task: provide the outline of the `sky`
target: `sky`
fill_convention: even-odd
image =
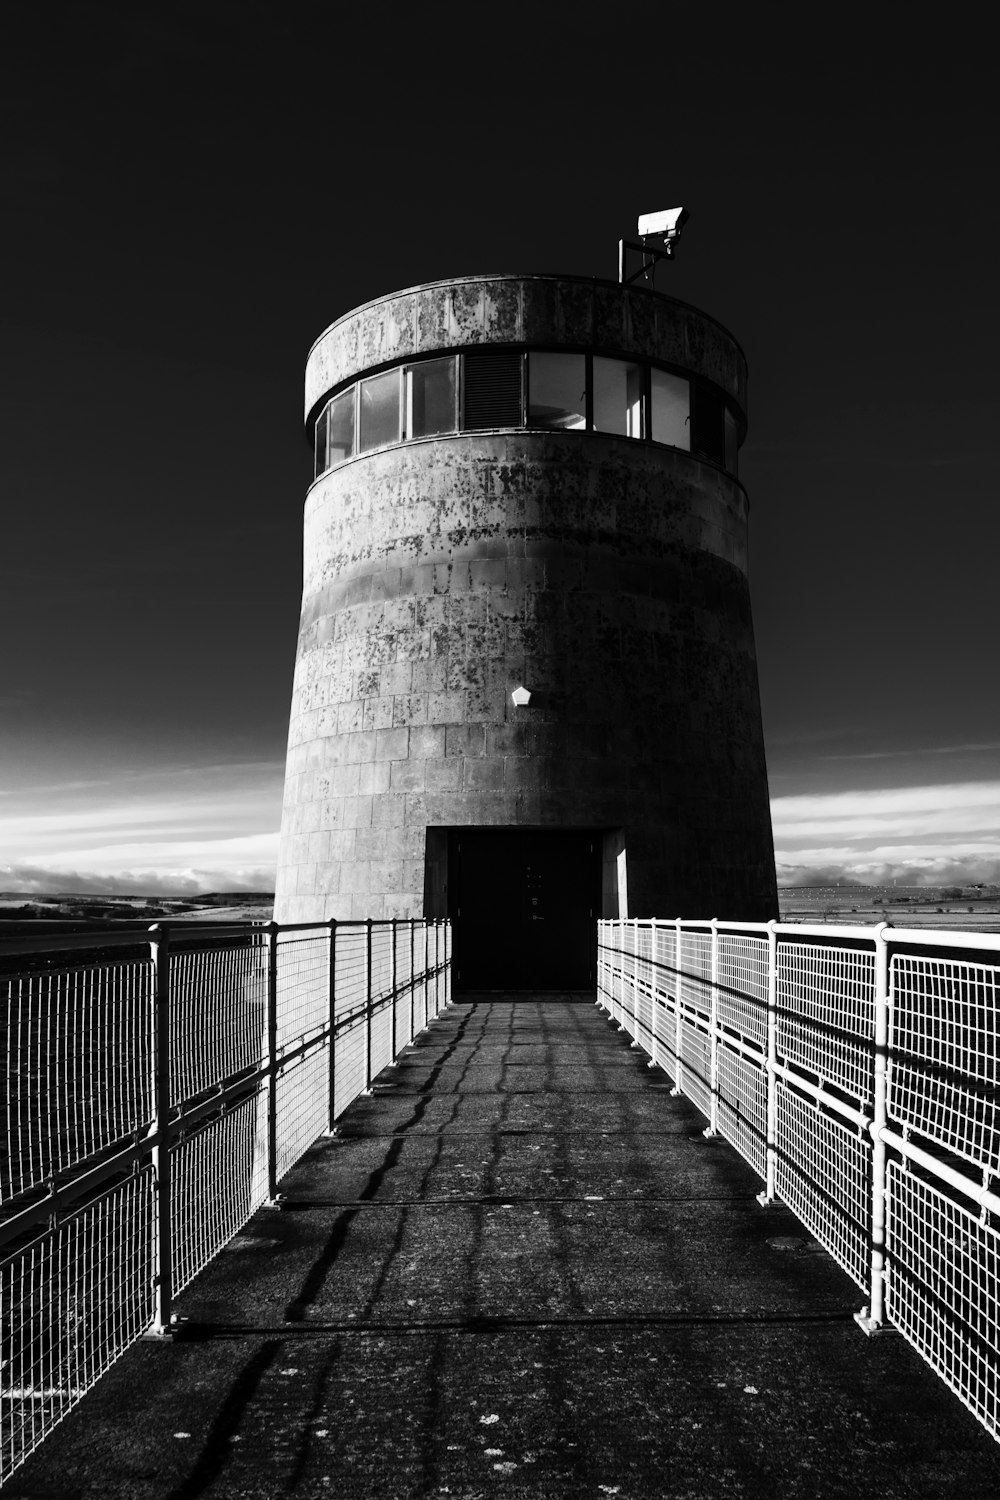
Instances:
[[[615,278],[618,242],[641,213],[683,203],[691,213],[676,260],[658,273],[658,287],[713,314],[736,334],[750,361],[750,427],[740,466],[751,504],[751,582],[779,880],[923,883],[1000,880],[1000,696],[997,692],[997,125],[985,13],[961,6],[942,16],[894,7],[599,4],[511,0],[497,11],[442,0],[373,6],[199,2],[161,5],[89,3],[51,13],[23,7],[5,27],[3,441],[0,445],[0,891],[108,890],[159,893],[272,888],[301,579],[301,517],[312,461],[302,433],[302,369],[310,343],[336,317],[383,292],[456,274],[534,270]]]

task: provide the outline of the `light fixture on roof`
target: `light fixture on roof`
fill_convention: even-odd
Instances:
[[[637,226],[638,241],[619,240],[619,283],[626,284],[633,282],[641,275],[645,281],[652,282],[656,266],[661,259],[673,259],[674,249],[684,225],[691,215],[685,207],[676,207],[671,209],[640,215]],[[642,258],[640,266],[627,277],[625,273],[626,250],[636,251]]]
[[[531,696],[531,692],[522,685],[514,689],[511,694],[512,703],[516,706],[525,706],[529,703]]]

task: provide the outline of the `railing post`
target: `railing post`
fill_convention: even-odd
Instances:
[[[870,1304],[855,1315],[855,1320],[868,1336],[883,1331],[885,1320],[887,1150],[883,1134],[887,1127],[887,1094],[890,1021],[889,956],[886,935],[889,923],[880,923],[875,930],[874,1058],[874,1116],[870,1129],[873,1141],[871,1215]]]
[[[678,918],[675,921],[675,988],[676,1015],[675,1040],[675,1082],[671,1092],[672,1096],[683,1096],[683,1075],[682,1052],[683,1035],[682,1024],[682,1000],[683,996],[682,973],[682,919]]]
[[[654,1068],[659,1065],[657,1049],[658,1042],[657,1029],[657,919],[652,918],[650,924],[650,1020],[651,1046],[649,1068]]]
[[[412,1042],[416,1032],[415,1022],[416,966],[415,919],[409,918],[410,934],[410,1042]]]
[[[337,1051],[336,1036],[336,946],[337,918],[330,918],[328,924],[329,930],[328,989],[329,1040],[328,1085],[329,1092],[328,1113],[328,1126],[326,1134],[331,1136],[336,1133],[336,1055]]]
[[[390,978],[391,1006],[391,1066],[396,1066],[397,1048],[397,940],[397,918],[391,918],[391,974]]]
[[[267,1058],[267,1196],[265,1206],[279,1207],[280,1197],[277,1191],[277,984],[277,948],[278,924],[272,920],[266,924],[267,949],[266,1034]]]
[[[711,921],[711,998],[709,1018],[710,1033],[709,1062],[709,1124],[702,1134],[707,1138],[718,1136],[718,1048],[719,1014],[718,983],[719,972],[718,951],[719,944],[718,919],[714,917]]]
[[[767,923],[768,937],[768,975],[766,1044],[767,1052],[765,1067],[766,1087],[766,1168],[765,1187],[756,1197],[763,1208],[776,1205],[777,1114],[777,923],[773,919]]]
[[[150,1133],[154,1141],[151,1153],[155,1199],[154,1318],[148,1333],[154,1337],[170,1337],[172,1332],[173,1267],[171,1166],[169,1121],[171,1101],[170,1056],[170,962],[169,929],[156,924],[149,929],[152,1009],[151,1023],[151,1089],[153,1112]]]
[[[423,1007],[423,1027],[426,1028],[428,1021],[429,1002],[428,991],[429,943],[429,927],[425,917],[423,924],[423,956],[422,985],[424,1002]]]
[[[365,978],[366,1000],[365,1053],[365,1091],[370,1093],[372,1084],[372,940],[373,918],[367,918],[365,925]]]
[[[640,946],[639,939],[639,922],[638,918],[632,918],[632,960],[633,966],[631,996],[632,1040],[631,1045],[632,1049],[639,1049],[638,1033],[639,957]],[[623,1026],[622,1030],[629,1030]]]

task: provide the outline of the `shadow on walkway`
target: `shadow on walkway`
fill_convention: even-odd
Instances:
[[[6,1496],[195,1500],[199,1497],[480,1497],[777,1497],[995,1497],[1000,1491],[1000,1448],[898,1336],[866,1340],[852,1320],[863,1297],[787,1211],[759,1208],[757,1179],[726,1144],[704,1140],[702,1118],[586,998],[492,996],[452,1006],[344,1116],[338,1138],[318,1143],[284,1182],[285,1212],[261,1211],[180,1299],[187,1333],[171,1346],[134,1346],[10,1483]]]

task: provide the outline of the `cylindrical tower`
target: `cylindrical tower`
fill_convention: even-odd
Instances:
[[[338,319],[313,346],[307,365],[305,421],[318,458],[305,509],[303,604],[292,703],[276,905],[278,921],[365,916],[454,916],[458,983],[584,984],[597,915],[713,916],[758,920],[776,915],[775,876],[747,571],[747,497],[737,477],[737,452],[745,432],[746,359],[730,334],[705,314],[652,290],[572,277],[504,275],[436,282],[378,299]],[[531,692],[527,705],[511,701],[518,686]]]

